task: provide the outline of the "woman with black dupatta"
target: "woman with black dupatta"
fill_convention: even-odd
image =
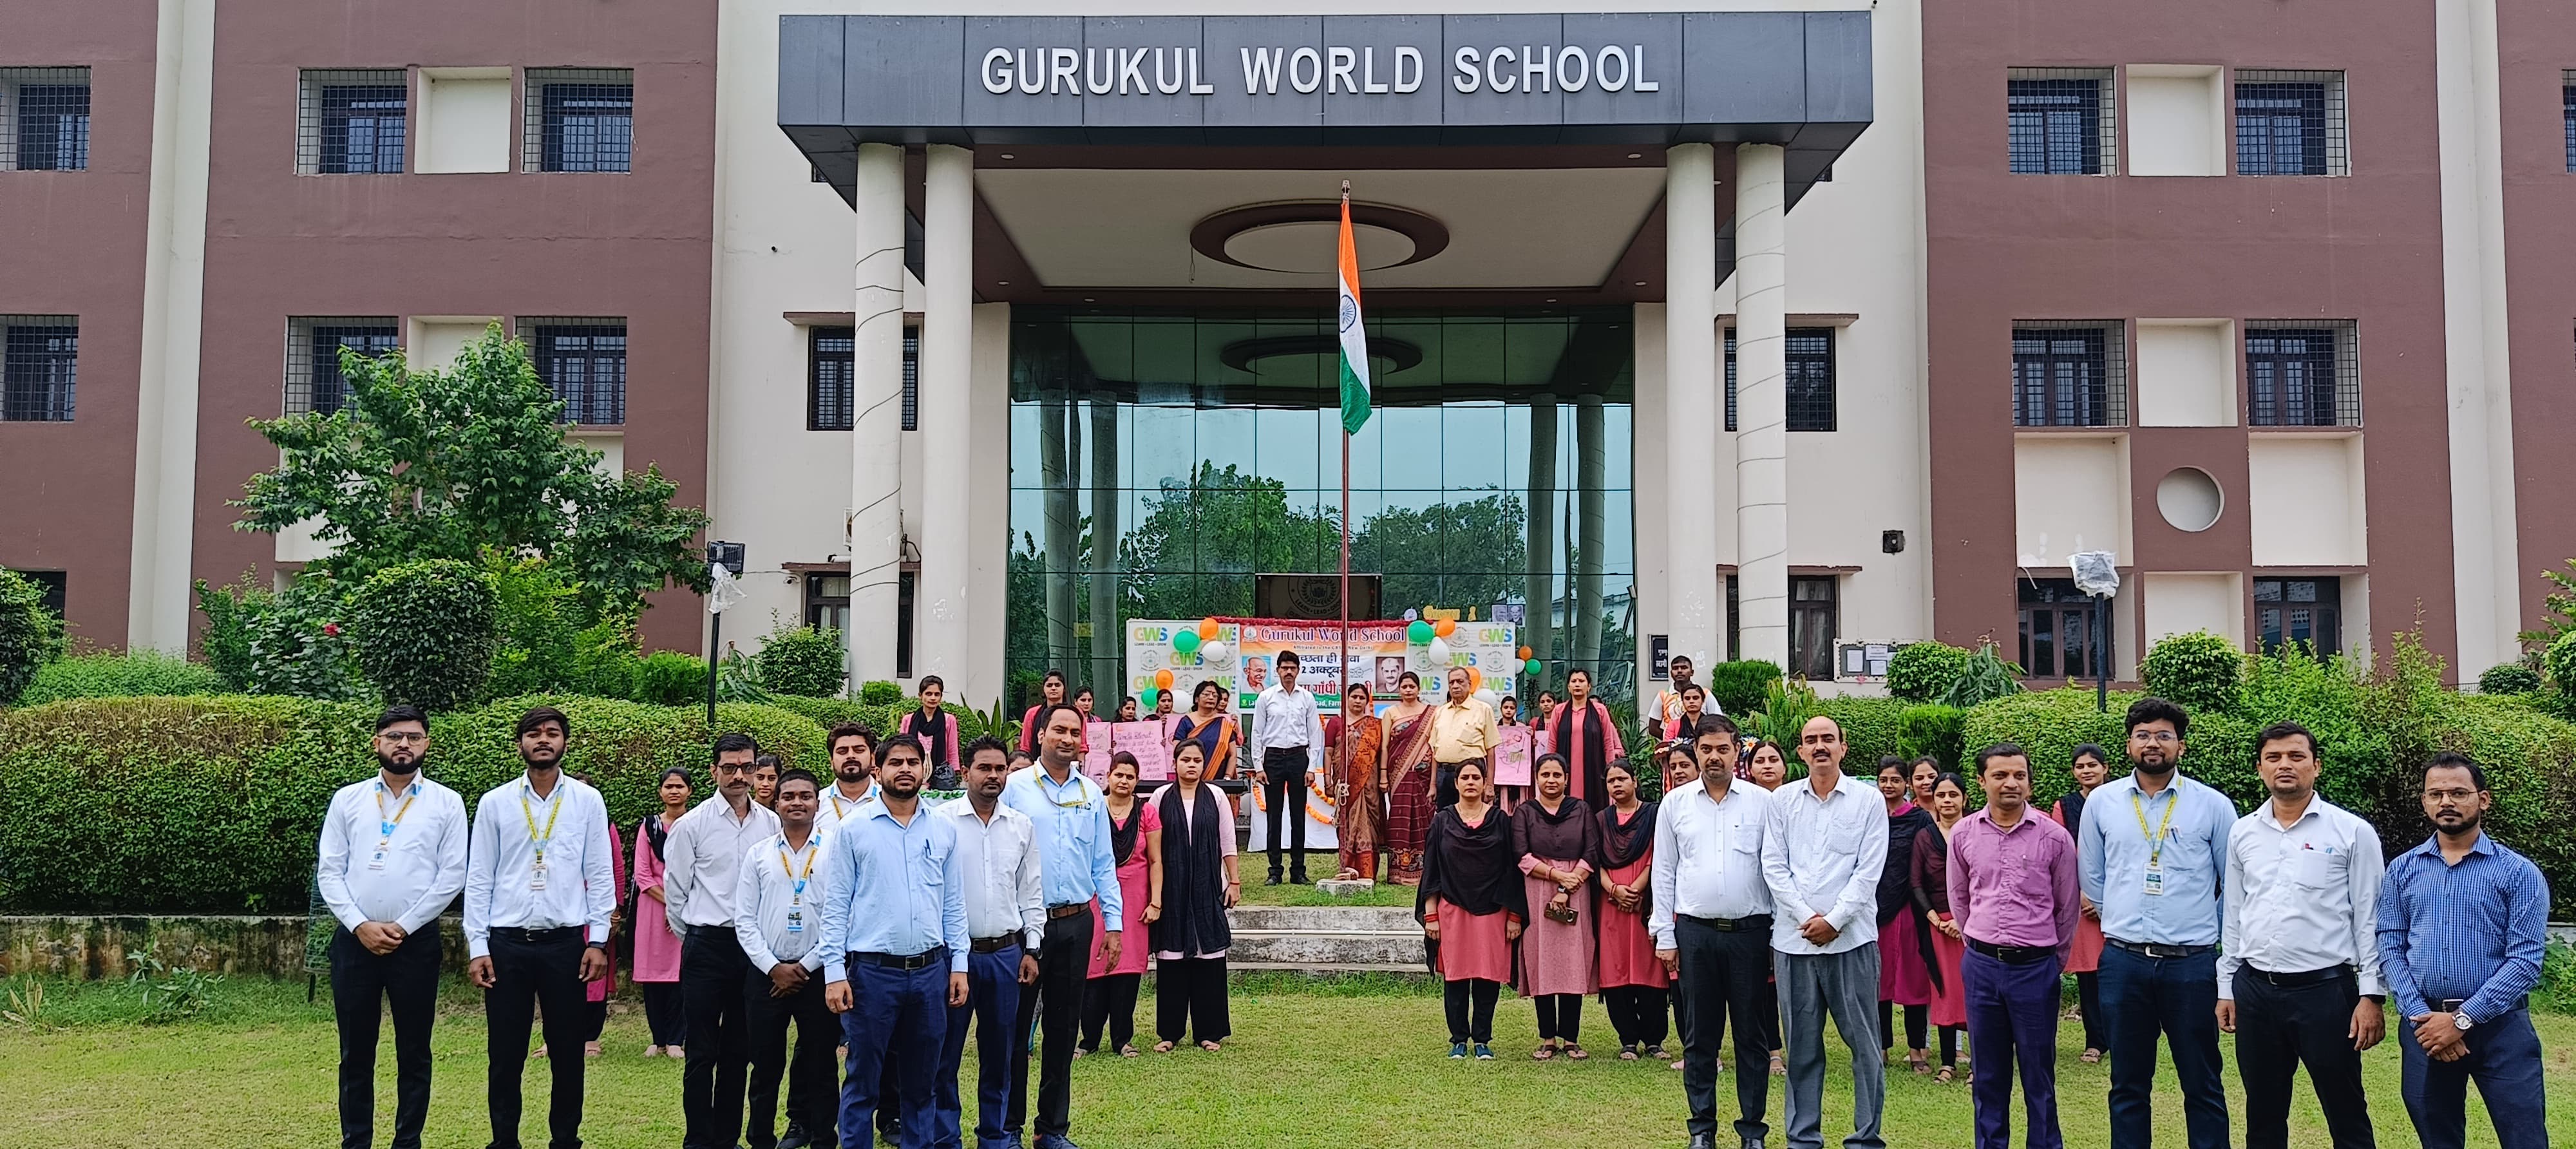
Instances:
[[[1492,804],[1487,764],[1476,758],[1459,763],[1454,780],[1458,801],[1439,811],[1430,824],[1416,906],[1433,970],[1444,978],[1444,999],[1453,1059],[1468,1058],[1491,1060],[1492,1018],[1501,985],[1513,977],[1513,945],[1521,936],[1528,911],[1509,816]]]
[[[1520,804],[1511,817],[1515,852],[1524,880],[1524,900],[1541,908],[1521,940],[1519,987],[1523,995],[1534,999],[1541,1045],[1532,1053],[1533,1060],[1550,1060],[1561,1052],[1572,1061],[1589,1058],[1579,1043],[1583,999],[1598,988],[1593,880],[1600,852],[1600,830],[1586,801],[1566,794],[1568,772],[1563,756],[1551,753],[1538,759],[1533,769],[1535,797]]]
[[[1598,979],[1605,1007],[1621,1045],[1620,1060],[1666,1059],[1663,1043],[1669,1031],[1665,1003],[1671,980],[1656,952],[1649,930],[1652,849],[1658,807],[1640,801],[1634,767],[1624,759],[1611,763],[1606,774],[1609,805],[1597,815],[1601,844],[1601,900],[1598,923]]]
[[[1235,812],[1224,794],[1204,780],[1206,759],[1197,742],[1181,742],[1175,749],[1175,782],[1158,790],[1152,802],[1159,822],[1162,906],[1150,929],[1157,962],[1157,1052],[1170,1052],[1189,1031],[1205,1051],[1217,1052],[1230,1031],[1225,959],[1232,940],[1226,911],[1237,904],[1241,890],[1234,832]]]

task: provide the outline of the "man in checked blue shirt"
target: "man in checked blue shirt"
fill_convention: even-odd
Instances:
[[[2109,1125],[2111,1149],[2148,1149],[2152,1141],[2152,1090],[2159,1033],[2168,1037],[2183,1097],[2189,1149],[2227,1149],[2230,1143],[2216,1016],[2218,943],[2222,934],[2224,862],[2238,812],[2223,794],[2178,773],[2190,720],[2181,706],[2150,696],[2133,704],[2125,717],[2133,776],[2107,782],[2088,797],[2078,839],[2080,886],[2097,907],[2105,942],[2099,978],[2110,1043]]]
[[[964,898],[965,875],[952,825],[919,806],[926,769],[918,741],[899,734],[879,748],[879,800],[844,822],[825,854],[822,930],[827,1005],[842,1014],[849,1059],[841,1094],[838,1135],[843,1146],[868,1146],[877,1106],[899,1102],[903,1114],[899,1149],[931,1149],[936,1133],[933,1081],[949,1010],[967,1001],[969,939]],[[882,1067],[890,1056],[898,1069],[898,1099],[879,1097]]]
[[[1040,705],[1033,720],[1037,728],[1038,766],[1012,773],[1000,800],[1035,822],[1046,920],[1038,957],[1040,972],[1034,991],[1020,994],[1015,1034],[1027,1035],[1042,1005],[1044,1026],[1035,1130],[1035,1149],[1070,1149],[1070,1069],[1085,982],[1094,942],[1090,906],[1096,897],[1108,934],[1100,944],[1106,964],[1115,966],[1120,955],[1121,889],[1116,877],[1105,792],[1078,770],[1084,729],[1079,712],[1067,704]],[[1013,1057],[1013,1085],[1005,1123],[1005,1134],[1015,1141],[1029,1110],[1027,1057]]]
[[[2502,1149],[2546,1149],[2548,1144],[2542,1050],[2527,1011],[2527,994],[2539,981],[2550,895],[2545,878],[2531,861],[2485,836],[2480,824],[2492,801],[2481,767],[2463,754],[2437,754],[2426,769],[2421,802],[2436,834],[2388,863],[2376,918],[2382,977],[2402,1020],[2402,1096],[2424,1149],[2459,1149],[2464,1139],[2466,1083],[2475,1078]]]

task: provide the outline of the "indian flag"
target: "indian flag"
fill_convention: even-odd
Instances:
[[[1338,320],[1342,424],[1347,434],[1358,434],[1371,415],[1370,386],[1365,332],[1360,304],[1359,279],[1347,189],[1342,198],[1338,246]]]

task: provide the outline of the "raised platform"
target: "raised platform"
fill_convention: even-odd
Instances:
[[[1409,909],[1402,907],[1318,907],[1240,906],[1231,912],[1234,940],[1228,963],[1231,969],[1291,969],[1299,971],[1417,973],[1424,972],[1423,937]]]

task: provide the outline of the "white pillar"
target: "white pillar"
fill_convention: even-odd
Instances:
[[[1737,146],[1736,195],[1736,295],[1738,446],[1738,589],[1742,649],[1735,657],[1768,660],[1786,667],[1789,662],[1785,394],[1785,245],[1784,148],[1769,144],[1742,144]]]
[[[851,688],[867,681],[894,679],[902,532],[900,503],[901,395],[905,237],[904,154],[899,146],[871,143],[859,147],[855,185],[856,243],[855,339],[853,352],[854,430],[850,532],[851,610],[849,633]]]
[[[1688,142],[1668,148],[1665,193],[1667,282],[1664,336],[1664,484],[1670,522],[1692,521],[1710,485],[1705,470],[1709,447],[1718,434],[1722,363],[1715,321],[1717,233],[1713,145]],[[1706,530],[1666,531],[1667,564],[1663,570],[1670,604],[1664,613],[1672,652],[1695,655],[1717,651],[1724,624],[1724,598],[1718,587],[1716,541]]]
[[[972,564],[969,499],[973,442],[969,395],[973,339],[972,241],[974,201],[973,151],[952,145],[928,146],[925,197],[925,307],[921,330],[917,441],[922,453],[919,544],[920,562],[914,597],[913,674],[941,674],[953,696],[961,695],[967,650],[968,578]]]
[[[192,626],[193,543],[196,519],[204,277],[210,168],[211,104],[215,27],[214,0],[159,0],[143,311],[127,635],[127,647],[185,655]]]

